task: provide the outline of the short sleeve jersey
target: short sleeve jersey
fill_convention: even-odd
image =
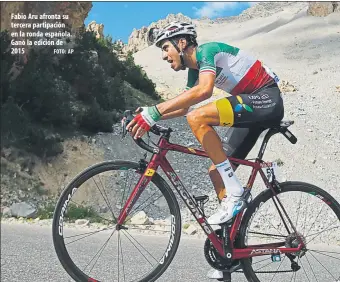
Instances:
[[[187,90],[198,84],[199,76],[200,74],[211,73],[215,75],[215,86],[233,95],[250,93],[272,81],[278,82],[278,77],[267,67],[257,60],[238,48],[223,43],[215,42],[210,42],[199,46],[196,51],[196,56],[198,69],[189,69],[188,73]]]

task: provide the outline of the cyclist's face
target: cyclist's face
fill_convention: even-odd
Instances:
[[[171,68],[177,71],[181,69],[181,63],[179,53],[170,41],[165,41],[162,45],[161,47],[162,51],[162,59],[167,61],[167,62],[171,64]]]

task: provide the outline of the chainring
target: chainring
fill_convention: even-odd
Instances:
[[[209,265],[218,270],[222,271],[229,270],[229,267],[227,267],[227,260],[223,258],[215,248],[209,238],[207,238],[204,245],[204,254],[206,259],[209,264]],[[216,235],[220,238],[222,238],[222,230],[220,229],[215,231]],[[233,260],[232,262],[232,266],[240,261],[238,260]]]

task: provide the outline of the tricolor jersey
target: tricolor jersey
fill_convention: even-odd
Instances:
[[[278,82],[279,80],[277,76],[267,67],[257,60],[247,54],[238,48],[223,43],[213,42],[200,45],[197,49],[196,56],[198,69],[189,69],[188,73],[187,90],[198,84],[199,73],[213,73],[215,76],[215,86],[233,95],[237,95],[242,93],[249,94],[269,83],[272,81]]]

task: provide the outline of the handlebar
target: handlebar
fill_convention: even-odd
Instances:
[[[151,132],[156,135],[161,136],[161,135],[168,139],[170,136],[170,134],[173,130],[170,128],[163,127],[156,124],[155,125],[151,127],[150,132]],[[125,137],[127,133],[126,127],[128,123],[132,121],[134,117],[131,110],[126,110],[124,113],[124,117],[122,121],[122,137]],[[133,139],[138,146],[147,151],[151,153],[155,153],[158,154],[160,150],[158,149],[160,148],[150,146],[144,142],[142,138],[136,138],[138,139]]]

